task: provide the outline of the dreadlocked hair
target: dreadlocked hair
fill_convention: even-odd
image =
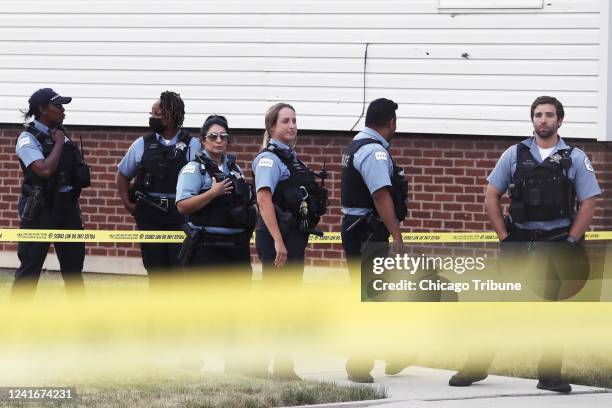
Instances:
[[[171,91],[166,91],[161,93],[160,98],[160,106],[163,118],[170,124],[170,123],[177,129],[182,126],[184,119],[185,112],[184,103],[179,94]]]

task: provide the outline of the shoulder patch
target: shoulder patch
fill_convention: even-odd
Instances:
[[[379,152],[375,152],[375,160],[382,160],[386,161],[388,160],[388,156],[386,152],[378,151]]]
[[[273,167],[274,162],[272,159],[266,158],[261,158],[258,162],[257,168],[258,167],[269,167],[269,168]]]
[[[588,157],[585,157],[584,162],[584,164],[586,168],[588,171],[593,172],[595,171]]]
[[[195,173],[196,167],[194,164],[187,164],[189,165],[185,166],[182,172],[183,173],[191,173],[191,174]]]
[[[22,147],[31,143],[31,140],[29,136],[27,136],[19,140],[18,145],[19,148],[23,148]]]

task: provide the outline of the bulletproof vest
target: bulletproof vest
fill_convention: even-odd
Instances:
[[[371,138],[365,138],[363,139],[353,140],[347,147],[342,157],[341,188],[341,204],[343,207],[362,208],[367,208],[372,209],[376,214],[376,210],[372,196],[363,178],[357,169],[353,166],[354,155],[361,147],[368,144],[375,143],[382,145],[379,141]],[[399,221],[404,220],[407,215],[408,185],[403,168],[396,166],[390,154],[388,152],[393,168],[393,172],[391,176],[391,184],[390,192],[393,200],[396,217]]]
[[[567,176],[568,171],[572,164],[571,154],[573,147],[557,151],[540,163],[536,161],[525,144],[519,143],[517,147],[517,166],[512,178],[509,188],[510,201],[510,207],[509,211],[513,221],[521,223],[531,221],[550,221],[573,216],[575,203],[575,189],[573,184]]]
[[[191,138],[186,131],[181,131],[176,145],[165,145],[158,140],[155,133],[150,133],[143,136],[144,144],[144,149],[142,158],[137,172],[137,176],[134,185],[135,190],[145,193],[159,193],[171,195],[175,194],[178,177],[180,171],[189,161],[189,151]]]
[[[255,200],[251,185],[245,180],[236,163],[236,157],[232,155],[227,155],[226,165],[230,173],[229,176],[223,173],[215,161],[209,158],[203,153],[199,153],[196,157],[196,161],[199,165],[201,175],[207,174],[218,182],[220,182],[226,179],[230,179],[233,187],[231,193],[214,198],[211,202],[198,211],[188,216],[187,219],[195,225],[202,226],[253,229],[256,219],[256,211],[254,205]],[[199,193],[204,193],[210,189],[206,189]]]
[[[80,191],[81,186],[77,172],[77,166],[84,163],[80,150],[72,141],[64,142],[64,144],[58,165],[56,169],[49,178],[42,178],[29,168],[27,168],[21,160],[19,160],[24,176],[23,184],[42,187],[44,196],[49,196],[56,192],[62,187],[71,186],[76,191]],[[51,136],[37,129],[31,123],[26,127],[26,131],[34,136],[42,146],[42,152],[45,159],[50,155],[55,144],[55,142]]]
[[[289,151],[281,148],[271,143],[270,142],[262,152],[267,151],[274,153],[288,169],[290,174],[289,178],[278,182],[272,197],[273,203],[279,206],[281,210],[291,213],[297,219],[301,219],[300,211],[307,213],[307,228],[314,228],[318,223],[321,217],[326,213],[327,207],[327,190],[316,182],[314,173],[302,162]]]

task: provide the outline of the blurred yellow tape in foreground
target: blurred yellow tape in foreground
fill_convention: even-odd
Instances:
[[[0,242],[83,242],[106,243],[130,243],[137,242],[141,243],[154,242],[179,243],[183,241],[185,234],[181,231],[126,231],[104,230],[53,230],[31,229],[0,229]],[[402,233],[403,238],[406,243],[416,242],[423,243],[429,242],[438,243],[461,242],[498,242],[495,232],[486,232],[428,232]],[[323,237],[311,235],[308,243],[319,244],[341,244],[341,237],[339,232],[325,232]],[[586,232],[586,240],[612,240],[612,231]],[[250,241],[254,243],[254,238]]]

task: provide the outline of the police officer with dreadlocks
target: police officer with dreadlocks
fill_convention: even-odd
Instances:
[[[538,267],[549,276],[555,276],[559,284],[563,279],[561,268],[570,269],[571,281],[577,282],[576,278],[585,279],[588,271],[588,259],[583,246],[584,234],[591,222],[596,209],[596,197],[601,194],[592,165],[583,151],[566,143],[557,133],[564,119],[563,105],[554,97],[540,96],[531,105],[531,118],[534,128],[534,136],[510,147],[504,152],[489,176],[485,200],[488,216],[502,244],[501,256],[510,253],[515,261],[515,269],[522,269],[518,265],[539,242],[559,242],[554,246],[561,246],[560,251],[553,251],[553,256],[564,260],[538,257]],[[548,345],[542,356],[538,367],[539,381],[536,388],[564,393],[571,392],[571,385],[561,376],[562,354],[557,345]],[[471,355],[464,367],[449,380],[450,386],[468,386],[487,377],[487,372],[495,353],[486,353],[484,357],[475,358]],[[549,300],[558,300],[562,298],[561,285],[554,284],[545,289],[544,297]],[[509,216],[504,219],[500,202],[501,197],[507,190],[510,196]]]
[[[33,116],[33,121],[28,123],[16,142],[16,151],[24,176],[21,194],[18,204],[21,228],[30,229],[83,229],[78,199],[82,188],[90,186],[90,172],[77,145],[69,139],[62,125],[65,117],[64,105],[70,103],[73,98],[60,96],[50,88],[42,88],[33,93],[29,99],[29,108],[24,116],[25,120]],[[46,242],[20,242],[18,246],[18,255],[22,265],[16,271],[12,294],[22,294],[28,297],[34,293],[50,244]],[[83,292],[83,280],[81,275],[85,253],[84,243],[61,242],[53,244],[60,264],[62,275],[69,293],[78,295]]]
[[[133,215],[140,230],[180,230],[184,222],[183,216],[178,213],[175,203],[176,184],[180,170],[202,150],[198,138],[194,138],[181,128],[185,113],[183,101],[179,94],[169,91],[161,92],[160,98],[152,106],[149,121],[150,133],[136,139],[118,165],[117,182],[119,194],[126,209]],[[156,272],[162,272],[171,268],[179,267],[178,256],[181,244],[167,243],[143,244],[141,248],[143,263],[150,277],[156,276]],[[130,181],[135,178],[134,184],[130,190]]]
[[[408,186],[402,168],[395,164],[388,150],[390,142],[396,132],[396,112],[398,105],[389,99],[381,98],[371,102],[367,109],[364,130],[355,136],[344,152],[342,158],[341,192],[342,220],[341,235],[350,275],[353,284],[360,283],[360,260],[364,246],[369,243],[387,244],[390,236],[393,240],[392,246],[397,253],[403,251],[403,243],[399,225],[407,215],[407,203]],[[370,383],[374,380],[370,373],[374,365],[374,360],[369,356],[358,357],[353,355],[347,362],[346,367],[349,380],[361,383]],[[392,361],[387,361],[386,374],[397,374],[409,364],[404,358],[395,357]]]
[[[180,213],[187,216],[186,237],[181,250],[180,260],[183,265],[194,267],[211,265],[230,267],[227,272],[232,272],[250,282],[252,273],[249,242],[255,225],[256,215],[254,195],[250,186],[244,178],[242,171],[236,162],[236,157],[226,153],[230,138],[228,123],[224,116],[212,115],[206,119],[201,129],[200,135],[204,150],[181,170],[176,189],[177,208]]]

